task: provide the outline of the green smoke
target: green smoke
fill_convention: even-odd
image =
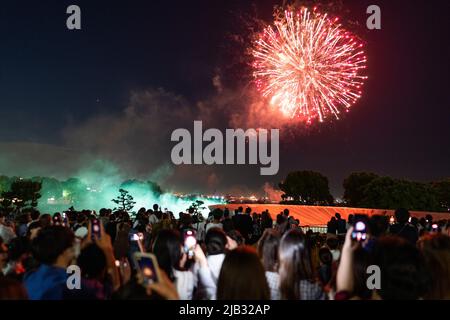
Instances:
[[[127,175],[122,173],[117,166],[108,161],[99,159],[90,162],[81,169],[76,172],[73,177],[65,180],[48,177],[32,177],[31,180],[42,181],[41,197],[38,203],[38,208],[41,212],[50,213],[58,212],[73,207],[77,210],[81,210],[86,209],[98,211],[102,208],[115,208],[116,204],[111,201],[119,195],[119,189],[125,189],[132,195],[136,203],[132,211],[137,211],[142,207],[151,208],[155,203],[173,212],[177,216],[178,212],[185,211],[189,208],[193,201],[200,200],[204,202],[205,207],[216,204],[222,203],[222,199],[197,196],[185,197],[182,198],[170,192],[164,192],[156,181],[150,180],[168,174],[168,169],[164,168],[149,174],[147,179],[131,179]],[[7,182],[2,183],[7,186]],[[10,178],[11,181],[16,178]]]

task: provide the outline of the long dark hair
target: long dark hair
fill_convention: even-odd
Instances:
[[[169,278],[173,281],[174,279],[174,269],[179,269],[179,265],[182,255],[181,247],[182,243],[180,233],[176,230],[162,229],[158,234],[153,245],[153,252],[157,258],[160,268],[165,271]]]
[[[281,239],[279,251],[279,260],[280,288],[281,298],[289,300],[300,300],[300,280],[312,280],[312,268],[309,250],[307,247],[305,236],[300,230],[292,229],[285,233]]]
[[[266,271],[277,272],[278,270],[278,253],[280,241],[280,234],[276,230],[270,229],[266,229],[258,242],[257,248],[258,254],[261,260]]]
[[[426,270],[423,257],[417,247],[408,241],[398,236],[383,236],[377,240],[370,256],[369,264],[378,265],[381,271],[381,287],[377,292],[383,300],[416,300],[423,297],[429,278],[428,270]]]
[[[270,293],[266,278],[264,269],[255,249],[249,246],[241,246],[227,254],[222,266],[218,281],[217,290],[217,300],[270,300]]]
[[[424,258],[426,268],[429,270],[429,275],[430,279],[427,282],[427,292],[424,297],[426,299],[437,299],[441,300],[446,299],[450,299],[450,237],[443,234],[428,234],[419,241],[419,247]]]
[[[369,252],[362,248],[363,247],[359,247],[354,250],[353,255],[353,295],[354,295],[362,299],[370,299],[372,294],[367,285],[367,279],[368,277],[367,268],[369,265]]]

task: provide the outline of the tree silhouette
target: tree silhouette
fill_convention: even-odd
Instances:
[[[380,177],[371,181],[365,188],[365,196],[362,204],[366,207],[382,209],[390,209],[405,208],[409,210],[428,211],[437,211],[442,210],[435,192],[434,192],[429,184],[413,182],[406,180],[394,179],[390,177]]]
[[[29,207],[35,208],[38,204],[38,200],[41,196],[40,191],[43,184],[39,181],[35,181],[27,179],[17,179],[11,183],[9,191],[3,191],[1,194],[2,201],[1,202],[1,206],[8,212],[14,210],[20,211],[22,208]]]
[[[357,207],[364,207],[364,200],[366,196],[365,190],[370,183],[377,178],[379,178],[379,176],[373,173],[367,172],[354,172],[349,175],[343,182],[344,190],[344,195],[343,197],[347,205]]]
[[[298,171],[289,173],[284,181],[279,184],[279,188],[284,192],[282,199],[292,198],[293,199],[292,203],[295,203],[311,205],[327,205],[333,203],[333,198],[329,190],[328,179],[320,173],[311,171]]]
[[[357,172],[349,175],[345,180],[343,185],[345,189],[344,195],[344,199],[349,206],[366,208],[387,209],[396,209],[402,207],[410,210],[427,211],[448,211],[446,204],[450,202],[445,200],[450,198],[450,183],[447,182],[447,189],[445,180],[440,182],[428,183],[417,182],[383,176],[377,176],[376,174],[363,172]]]
[[[12,182],[12,179],[9,177],[2,175],[0,177],[0,194],[9,190]]]
[[[118,207],[113,209],[116,210],[129,211],[133,209],[135,203],[137,202],[133,201],[133,197],[130,195],[128,191],[123,189],[119,189],[120,194],[116,199],[112,199],[112,201],[118,205]]]
[[[189,212],[194,215],[197,215],[201,212],[199,211],[207,208],[203,206],[204,202],[200,200],[195,200],[188,209],[188,213]]]
[[[432,187],[436,194],[436,196],[440,204],[442,211],[446,211],[450,210],[450,178],[447,178],[449,179],[431,183]]]

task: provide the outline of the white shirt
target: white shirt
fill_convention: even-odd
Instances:
[[[158,218],[157,218],[156,214],[151,214],[149,218],[149,224],[154,224],[159,222]]]
[[[178,294],[179,294],[180,300],[192,300],[193,296],[194,287],[196,286],[195,279],[193,272],[189,271],[184,271],[174,270],[175,282]]]
[[[222,223],[215,223],[211,222],[213,223],[208,223],[206,226],[206,233],[207,233],[209,229],[214,228],[218,228],[223,229],[223,227]]]
[[[7,245],[12,239],[16,238],[16,235],[11,227],[6,226],[2,224],[0,224],[0,236]]]
[[[205,221],[201,221],[193,225],[193,227],[196,231],[196,237],[198,242],[203,241],[204,241],[205,237]]]
[[[334,262],[339,260],[340,256],[340,251],[336,249],[337,250],[330,250],[332,255],[333,261]]]
[[[209,255],[207,258],[208,266],[201,268],[198,270],[200,282],[203,288],[208,299],[215,300],[216,298],[217,284],[223,262],[225,258],[225,254],[218,254],[216,255]]]
[[[268,285],[270,290],[271,296],[271,300],[280,300],[279,281],[279,274],[276,272],[266,271],[265,274]]]
[[[225,254],[217,254],[215,255],[208,255],[207,258],[208,265],[211,273],[214,279],[216,284],[218,280],[223,262],[225,258]]]

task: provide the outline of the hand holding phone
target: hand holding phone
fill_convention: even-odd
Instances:
[[[354,228],[351,236],[352,240],[355,240],[359,242],[365,241],[367,238],[367,217],[363,215],[356,215],[355,217]]]
[[[113,247],[111,239],[109,235],[105,231],[102,224],[99,220],[95,219],[94,219],[89,222],[91,223],[90,224],[88,234],[88,239],[95,242],[99,247],[101,249],[105,252],[113,252]]]
[[[196,235],[194,230],[186,230],[184,233],[184,244],[183,249],[184,247],[184,251],[188,256],[188,258],[193,258],[194,256],[194,251],[197,244],[197,242]]]
[[[140,252],[145,252],[144,247],[143,240],[144,242],[144,234],[140,232],[139,233],[135,233],[131,235],[130,240],[131,241],[136,241],[139,247]]]
[[[57,215],[56,215],[51,219],[53,220],[53,224],[56,225],[61,225],[61,217]]]
[[[439,225],[435,223],[433,224],[432,224],[431,228],[431,232],[432,232],[434,233],[439,231]]]
[[[93,219],[91,222],[91,237],[92,239],[97,238],[97,239],[101,238],[101,233],[100,220],[96,219]]]
[[[63,224],[64,226],[68,226],[69,224],[68,225],[68,220],[66,212],[63,212],[62,214]]]
[[[115,264],[119,271],[120,279],[122,285],[128,283],[131,277],[132,271],[131,272],[131,267],[129,263],[127,258],[123,258],[120,260],[115,260]]]
[[[133,256],[133,261],[139,276],[142,281],[144,286],[151,284],[160,282],[161,277],[157,260],[156,256],[150,253],[146,253],[136,252]]]
[[[143,233],[133,233],[130,238],[131,241],[142,241],[144,238]]]

